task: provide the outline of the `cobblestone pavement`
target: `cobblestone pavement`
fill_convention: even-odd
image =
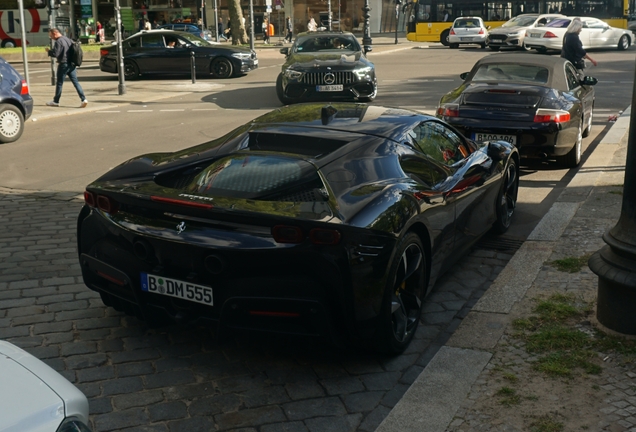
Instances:
[[[279,431],[374,431],[512,256],[510,254],[477,248],[438,283],[428,300],[416,338],[403,355],[391,358],[338,350],[320,341],[267,335],[242,335],[220,343],[209,329],[187,326],[152,329],[103,305],[98,295],[83,285],[76,253],[76,217],[82,205],[78,194],[0,190],[0,338],[16,344],[44,361],[80,388],[89,399],[92,425],[96,431],[188,431],[233,430],[266,432]]]
[[[513,336],[514,331],[509,327],[494,351],[492,359],[473,386],[467,398],[456,414],[446,432],[506,431],[510,432],[534,430],[636,432],[636,366],[634,359],[611,352],[597,352],[603,371],[598,375],[580,375],[567,380],[549,378],[531,369],[536,358],[527,353],[524,344]],[[615,225],[620,214],[626,147],[624,142],[622,147],[615,153],[610,166],[602,175],[590,194],[581,205],[556,245],[548,262],[567,257],[590,255],[605,245],[601,234]],[[595,302],[599,278],[585,266],[577,273],[562,273],[546,263],[517,309],[517,316],[530,316],[534,304],[533,299],[544,298],[554,293],[570,294],[587,302]],[[522,395],[520,403],[506,407],[496,395],[503,385],[516,389]],[[562,424],[562,429],[532,429],[532,422],[545,415]],[[579,329],[593,335],[593,322],[583,322]],[[506,380],[511,374],[519,378],[514,384]],[[514,420],[514,416],[523,417],[522,421]]]

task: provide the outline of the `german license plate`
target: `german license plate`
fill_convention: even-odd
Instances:
[[[460,37],[460,40],[463,41],[471,41],[474,39],[471,37]]]
[[[502,141],[506,141],[516,146],[517,137],[513,135],[496,134],[482,133],[473,133],[472,136],[473,140],[480,142],[489,141],[496,141],[500,140]]]
[[[541,33],[530,33],[530,37],[533,38],[539,38],[541,37]]]
[[[141,287],[143,291],[182,299],[212,306],[213,304],[213,293],[212,288],[174,279],[164,277],[145,273],[141,273]]]
[[[259,61],[258,59],[254,59],[253,62],[254,65],[258,65]]]
[[[321,92],[334,92],[343,91],[343,85],[319,85],[317,86],[316,87],[316,91]]]

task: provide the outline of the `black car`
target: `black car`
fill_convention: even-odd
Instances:
[[[255,52],[248,48],[237,46],[224,46],[211,43],[190,33],[167,30],[151,30],[138,33],[122,41],[124,61],[124,72],[126,79],[134,79],[144,75],[183,75],[190,74],[191,68],[191,52],[195,53],[196,74],[208,74],[216,78],[227,78],[245,73],[258,67],[258,60]],[[117,47],[113,45],[100,49],[100,68],[102,72],[118,73],[117,58]]]
[[[572,64],[561,57],[532,56],[521,54],[493,54],[478,61],[470,72],[462,74],[463,84],[442,97],[436,115],[460,130],[463,134],[477,141],[505,140],[517,146],[522,156],[530,158],[556,158],[558,162],[568,167],[575,167],[580,163],[582,138],[587,136],[591,129],[595,94],[593,86],[598,81],[591,77],[580,77]]]
[[[333,100],[355,100],[363,102],[371,102],[377,95],[377,83],[374,65],[367,58],[356,38],[352,33],[340,32],[312,32],[299,34],[291,47],[280,49],[281,53],[287,55],[276,83],[277,97],[284,104],[306,101]]]
[[[9,143],[17,141],[23,133],[25,120],[31,116],[33,109],[33,99],[29,93],[29,89],[26,81],[14,68],[0,56],[0,143]]]
[[[196,25],[188,23],[172,23],[158,26],[157,29],[163,29],[187,32],[193,34],[202,38],[209,41],[212,40],[211,32],[207,30],[203,30]]]
[[[480,145],[463,137],[453,127],[433,117],[406,110],[347,103],[329,105],[303,104],[283,107],[258,118],[220,138],[179,152],[143,155],[118,166],[88,186],[78,222],[78,253],[86,286],[100,293],[104,304],[151,321],[166,317],[179,322],[198,320],[221,324],[221,328],[236,328],[313,335],[347,334],[354,340],[389,353],[403,352],[416,331],[424,299],[440,274],[490,228],[502,233],[509,227],[517,199],[519,152],[504,141]]]

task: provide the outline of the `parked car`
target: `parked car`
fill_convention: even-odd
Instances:
[[[85,395],[56,371],[29,353],[6,341],[0,341],[0,411],[1,427],[3,431],[38,432],[90,432],[88,425],[89,404]]]
[[[512,18],[500,27],[492,29],[488,33],[487,44],[491,50],[496,51],[502,48],[519,48],[529,50],[524,41],[527,30],[535,28],[543,27],[555,19],[564,17],[564,15],[558,14],[523,14]]]
[[[448,39],[450,49],[451,48],[457,48],[462,44],[476,44],[481,45],[482,48],[486,48],[488,33],[488,29],[485,25],[483,19],[479,17],[457,17],[454,21],[450,29]]]
[[[9,143],[17,141],[21,136],[24,130],[25,121],[31,116],[33,109],[33,99],[29,93],[29,89],[26,81],[4,58],[0,57],[0,143]]]
[[[577,166],[581,158],[581,142],[591,131],[595,95],[593,86],[598,81],[590,76],[580,79],[574,66],[568,61],[559,57],[534,56],[517,53],[502,53],[488,56],[478,61],[470,72],[459,75],[464,81],[462,85],[442,97],[437,112],[438,117],[448,122],[467,136],[478,141],[486,141],[494,139],[505,140],[518,147],[522,156],[530,158],[556,158],[559,163],[569,167]]]
[[[612,27],[600,19],[587,17],[580,17],[583,24],[583,28],[579,35],[584,49],[599,48],[616,48],[619,50],[626,50],[632,44],[633,38],[633,34],[630,30]],[[555,50],[559,51],[562,49],[563,41],[567,28],[574,17],[562,17],[554,20],[542,28],[530,29],[526,31],[526,46],[537,50],[544,53],[550,50]]]
[[[519,154],[513,145],[501,141],[478,145],[441,120],[413,111],[351,103],[291,105],[274,110],[215,140],[174,153],[147,154],[124,163],[87,186],[78,222],[78,252],[85,284],[99,293],[105,304],[151,321],[166,317],[182,322],[197,320],[220,324],[221,329],[236,328],[311,335],[347,335],[353,340],[385,352],[398,353],[406,348],[417,329],[424,298],[442,272],[493,226],[501,233],[509,227],[517,199]]]
[[[184,31],[193,34],[202,38],[208,41],[212,41],[212,33],[208,30],[204,30],[196,25],[187,23],[173,23],[169,24],[161,25],[156,28],[161,29],[165,29],[177,31]]]
[[[258,60],[255,52],[245,47],[214,44],[190,33],[167,30],[152,30],[140,32],[126,39],[122,43],[124,58],[124,72],[126,79],[135,79],[145,75],[179,75],[190,74],[191,68],[191,52],[195,53],[196,74],[208,74],[216,78],[228,78],[248,72],[258,67]],[[100,48],[100,71],[118,74],[117,53],[117,47],[113,46]]]
[[[374,64],[368,60],[362,48],[353,34],[346,32],[313,32],[299,34],[291,47],[280,49],[281,53],[287,55],[276,83],[277,96],[283,104],[316,100],[356,100],[366,102],[372,101],[377,96],[377,83]]]

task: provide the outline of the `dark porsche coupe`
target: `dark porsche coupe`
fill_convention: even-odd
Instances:
[[[187,75],[191,73],[191,52],[195,54],[196,74],[209,74],[215,78],[228,78],[248,72],[258,67],[258,60],[255,52],[248,48],[237,46],[225,46],[209,42],[191,33],[168,30],[151,30],[138,33],[128,38],[122,42],[124,61],[124,74],[126,79],[135,79],[145,75]],[[100,48],[100,71],[118,74],[117,55],[117,46]]]
[[[478,145],[438,119],[411,111],[358,104],[302,104],[277,109],[215,140],[180,152],[148,154],[123,163],[88,186],[78,222],[78,248],[83,277],[87,286],[100,293],[105,304],[150,321],[168,318],[178,321],[200,320],[220,324],[222,328],[237,328],[312,335],[346,334],[353,340],[385,352],[398,353],[406,348],[417,328],[424,299],[440,274],[490,228],[502,233],[509,227],[517,199],[519,154],[513,146],[501,141]]]
[[[356,38],[352,33],[342,32],[312,32],[300,34],[291,47],[280,49],[281,53],[286,55],[286,60],[277,79],[276,88],[278,98],[284,104],[307,101],[342,100],[355,100],[363,102],[371,102],[377,95],[377,84],[374,65],[367,58]]]
[[[592,124],[592,113],[595,95],[593,86],[598,81],[591,77],[580,78],[571,62],[559,57],[533,56],[522,54],[493,54],[478,61],[470,72],[460,75],[464,82],[461,86],[443,96],[436,115],[459,129],[463,134],[477,141],[484,141],[496,139],[505,140],[517,146],[522,156],[532,158],[556,158],[558,162],[568,167],[576,167],[581,161],[581,139],[589,134]]]

